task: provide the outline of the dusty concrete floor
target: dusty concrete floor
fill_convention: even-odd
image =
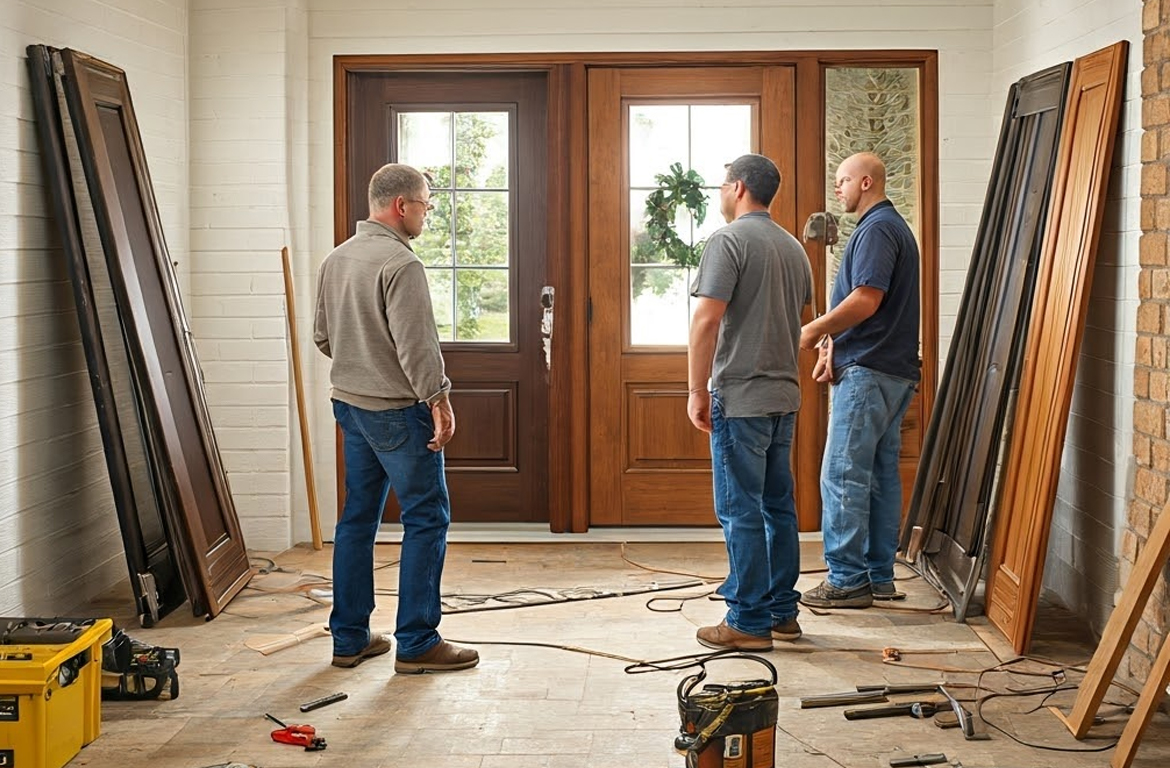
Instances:
[[[297,595],[247,590],[211,623],[176,613],[148,631],[125,621],[130,598],[119,589],[87,612],[117,616],[135,639],[182,649],[181,694],[176,701],[102,704],[103,734],[69,765],[192,768],[235,762],[267,768],[314,766],[440,766],[444,768],[681,768],[685,760],[671,748],[679,724],[674,690],[686,671],[626,675],[627,661],[565,650],[508,644],[519,641],[559,644],[636,659],[658,659],[703,651],[693,639],[695,627],[721,619],[722,603],[705,599],[685,601],[678,612],[650,612],[642,595],[448,615],[440,628],[447,638],[477,645],[484,660],[474,671],[414,676],[395,675],[389,655],[348,671],[330,667],[331,641],[322,637],[266,657],[245,646],[326,621],[329,608]],[[876,608],[825,615],[802,612],[803,639],[779,644],[768,657],[779,669],[780,708],[776,741],[777,767],[810,768],[887,766],[890,757],[939,752],[969,768],[1075,768],[1107,765],[1111,752],[1068,753],[1024,747],[981,721],[977,729],[991,733],[986,741],[965,741],[959,732],[909,718],[847,722],[838,708],[800,710],[800,696],[852,690],[858,684],[946,681],[961,695],[974,697],[981,679],[983,692],[1045,686],[1052,667],[1037,663],[1012,664],[1010,672],[977,673],[1014,656],[995,632],[983,624],[958,625],[945,614]],[[686,576],[649,572],[623,561],[621,544],[450,545],[444,579],[444,593],[496,594],[523,587],[625,590],[685,582]],[[1108,747],[1124,726],[1124,713],[1096,726],[1087,741],[1077,742],[1041,705],[1043,696],[993,699],[982,709],[985,719],[1024,740],[1071,750]],[[722,545],[711,543],[625,545],[626,557],[646,566],[718,577],[727,569]],[[296,548],[273,558],[288,572],[259,576],[252,585],[267,589],[287,587],[331,571],[331,551]],[[1093,649],[1079,641],[1075,624],[1038,638],[1034,653],[1068,665],[1086,664]],[[266,711],[289,723],[310,722],[328,740],[327,751],[309,752],[270,741]],[[1159,713],[1146,735],[1135,768],[1170,765],[1170,719]],[[902,608],[931,608],[940,598],[919,579],[898,582],[909,595]],[[730,661],[709,666],[712,681],[758,677],[759,666]],[[302,716],[298,704],[339,690],[349,699]],[[376,628],[392,629],[396,599],[383,594],[373,621]],[[398,572],[391,564],[376,572],[379,589],[394,591]],[[902,665],[882,663],[882,648],[892,646],[903,651]],[[804,569],[819,568],[819,545],[805,546]],[[397,545],[378,545],[377,563],[396,561]],[[1075,692],[1062,692],[1043,703],[1071,706]],[[1136,697],[1114,687],[1106,701],[1128,703]],[[660,597],[700,594],[714,585],[661,593]],[[812,588],[822,575],[808,571],[798,586]],[[1046,618],[1040,627],[1059,626]]]

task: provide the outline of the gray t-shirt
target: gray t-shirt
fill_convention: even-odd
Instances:
[[[753,210],[714,233],[706,243],[690,294],[729,302],[721,324],[712,368],[711,387],[720,393],[726,417],[751,417],[790,413],[799,410],[798,356],[802,309],[812,301],[812,271],[803,247],[792,235],[771,220],[767,212]]]

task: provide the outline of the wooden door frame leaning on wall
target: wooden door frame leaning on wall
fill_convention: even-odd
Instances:
[[[1076,60],[1073,68],[1042,255],[1039,268],[1009,454],[1003,475],[1004,485],[997,506],[992,556],[986,593],[988,619],[1004,633],[1019,654],[1028,651],[1040,591],[1079,351],[1083,334],[1119,118],[1128,43],[1123,42]]]

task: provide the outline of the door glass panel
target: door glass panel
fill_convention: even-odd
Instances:
[[[457,196],[456,225],[456,238],[459,244],[456,250],[456,264],[461,265],[487,265],[508,267],[508,192],[484,192],[458,191]]]
[[[660,187],[656,176],[670,173],[671,164],[679,163],[684,173],[693,169],[701,178],[701,189],[707,200],[706,217],[696,222],[684,204],[677,207],[673,223],[676,236],[687,245],[699,247],[711,233],[725,224],[719,209],[719,189],[726,176],[725,164],[752,150],[753,103],[725,104],[633,104],[628,107],[629,206],[630,233],[627,245],[630,264],[630,344],[634,346],[686,345],[692,305],[689,290],[695,274],[695,268],[674,262],[664,250],[651,242],[647,230],[647,198]]]
[[[836,171],[841,161],[855,153],[865,151],[873,152],[881,158],[887,169],[886,194],[921,241],[919,71],[913,68],[830,68],[825,71],[826,210],[838,217],[839,225],[838,243],[826,252],[826,298],[830,297],[846,245],[857,224],[856,214],[845,214],[834,193]],[[830,408],[833,388],[830,388]]]
[[[452,315],[454,303],[452,299],[452,272],[448,270],[428,270],[427,275],[433,308],[440,339],[453,339],[453,320]]]
[[[453,264],[451,225],[452,195],[448,192],[433,190],[430,199],[434,209],[428,214],[426,224],[421,234],[412,242],[411,247],[427,267],[445,267],[450,268]]]
[[[511,343],[513,335],[510,304],[512,215],[510,199],[511,112],[504,111],[397,112],[397,159],[430,175],[433,209],[428,216],[425,230],[412,245],[425,265],[441,341]]]
[[[632,293],[634,297],[631,308],[631,318],[653,318],[653,322],[631,323],[632,345],[662,345],[685,344],[690,318],[687,290],[689,286],[690,270],[663,265],[659,266],[631,266]]]
[[[688,155],[688,105],[631,105],[629,109],[630,181],[631,188],[646,188],[655,186],[655,175],[664,172],[672,162],[682,162],[689,167],[685,161]]]
[[[692,105],[691,110],[691,151],[692,167],[709,183],[721,184],[725,177],[725,165],[739,155],[749,151],[752,144],[752,110],[746,105],[730,108],[726,105]],[[718,205],[711,210],[714,217],[718,218]],[[729,155],[728,151],[738,147],[743,149]]]
[[[457,285],[456,318],[457,322],[455,337],[461,341],[484,341],[501,342],[508,341],[508,273],[504,269],[457,269],[455,273]]]
[[[830,68],[825,71],[826,210],[839,218],[839,240],[828,255],[826,291],[831,291],[845,246],[857,223],[856,215],[844,213],[834,194],[835,173],[840,162],[854,153],[865,151],[874,152],[884,161],[887,171],[887,195],[921,241],[920,220],[920,170],[921,164],[919,98],[919,72],[913,68]]]
[[[508,113],[483,113],[463,112],[456,114],[456,181],[458,187],[468,189],[481,189],[485,188],[508,189]]]
[[[425,169],[437,178],[441,176],[450,179],[450,173],[452,137],[451,132],[451,112],[413,112],[398,114],[398,162],[420,169]]]

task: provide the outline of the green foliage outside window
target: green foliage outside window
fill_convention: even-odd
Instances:
[[[427,267],[441,339],[462,341],[509,341],[509,211],[508,174],[505,163],[487,169],[489,143],[498,136],[502,127],[476,113],[456,113],[455,121],[454,185],[451,164],[420,169],[431,173],[433,211],[429,214],[426,228],[412,246]],[[451,270],[455,265],[454,315],[451,319]]]

